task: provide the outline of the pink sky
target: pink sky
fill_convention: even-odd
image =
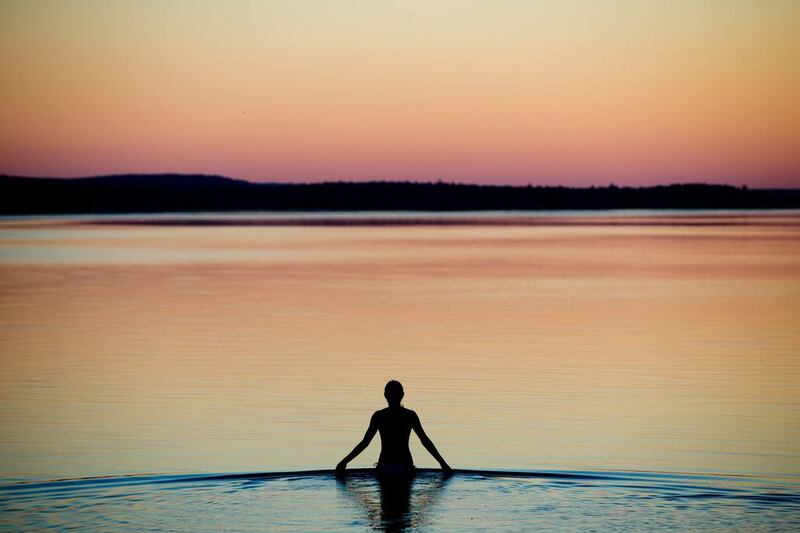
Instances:
[[[42,176],[71,176],[134,172],[187,172],[216,173],[256,181],[370,180],[374,179],[586,185],[703,181],[778,187],[800,186],[800,23],[800,3],[791,0],[753,1],[594,2],[586,0],[540,3],[519,0],[404,2],[286,0],[260,2],[166,1],[117,2],[82,0],[47,3],[10,0],[0,5],[0,64],[3,80],[0,107],[0,173]]]

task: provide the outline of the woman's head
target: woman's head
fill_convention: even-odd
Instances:
[[[399,406],[404,394],[403,387],[401,383],[395,380],[391,380],[385,385],[384,394],[387,401],[390,406]]]

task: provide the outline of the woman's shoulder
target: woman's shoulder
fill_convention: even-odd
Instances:
[[[415,411],[402,407],[403,411],[404,414],[408,417],[412,419],[416,419],[417,415]]]
[[[417,418],[416,412],[410,409],[401,406],[398,408],[393,408],[389,407],[378,410],[373,413],[373,418],[380,418],[385,416],[392,415],[396,416],[399,414],[411,418]]]

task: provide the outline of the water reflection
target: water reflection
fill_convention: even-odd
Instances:
[[[427,519],[451,477],[445,474],[425,472],[407,476],[397,475],[345,474],[337,476],[337,488],[361,508],[371,528],[392,532],[401,532],[427,525]]]
[[[526,472],[461,470],[445,480],[439,472],[423,470],[409,483],[383,484],[369,470],[360,470],[336,484],[330,470],[288,472],[117,476],[0,484],[0,531],[88,530],[93,531],[162,531],[181,532],[214,531],[362,531],[370,529],[386,531],[624,531],[697,531],[726,533],[730,531],[800,531],[800,487],[796,478],[717,476],[656,472],[588,471],[546,471]]]
[[[117,226],[27,219],[25,227],[0,220],[0,477],[22,479],[158,472],[330,469],[369,423],[368,413],[382,407],[381,388],[388,377],[403,382],[409,402],[450,462],[458,467],[506,469],[636,469],[740,473],[796,473],[800,458],[800,214],[732,216],[700,213],[707,226],[667,217],[588,217],[584,226],[555,217],[544,225],[470,226]],[[436,465],[416,438],[409,447],[420,468]],[[348,466],[365,467],[379,459],[375,442]]]

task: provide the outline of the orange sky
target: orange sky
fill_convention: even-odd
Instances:
[[[485,1],[228,1],[4,1],[0,7],[0,173],[49,176],[69,176],[127,172],[205,172],[263,181],[316,181],[330,179],[437,179],[486,183],[597,184],[646,184],[679,181],[709,181],[760,186],[800,186],[800,2],[792,0],[554,1],[507,0]]]

